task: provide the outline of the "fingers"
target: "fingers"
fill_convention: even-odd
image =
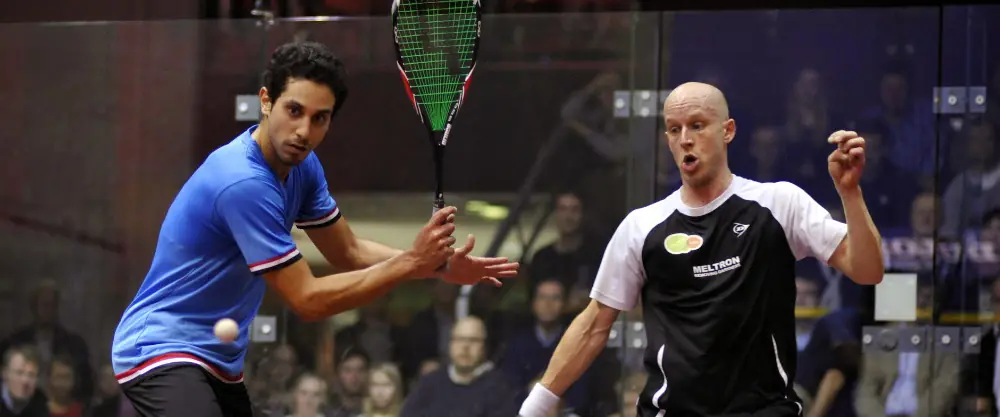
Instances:
[[[838,144],[838,145],[842,142],[858,137],[857,133],[853,131],[845,131],[841,130],[833,133],[828,138],[828,143],[833,144]]]
[[[499,288],[503,285],[501,281],[495,278],[486,276],[488,277],[482,277],[481,281],[484,281],[489,283]]]
[[[492,276],[500,278],[513,278],[518,276],[518,271],[515,269],[493,270],[492,268],[489,268],[488,271]]]
[[[457,208],[453,206],[448,206],[443,208],[436,211],[431,217],[428,223],[428,226],[441,225],[449,222],[453,222],[455,214],[457,213]]]
[[[474,235],[470,234],[469,233],[466,244],[455,252],[460,256],[464,256],[471,252],[475,245],[475,240]]]

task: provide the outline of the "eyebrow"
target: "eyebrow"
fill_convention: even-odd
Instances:
[[[307,108],[303,104],[295,100],[290,99],[286,102],[286,106],[297,106],[303,108]],[[331,114],[333,110],[330,108],[324,108],[317,111],[316,110],[316,114],[323,115]]]

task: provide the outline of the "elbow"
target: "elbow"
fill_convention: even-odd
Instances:
[[[855,282],[862,285],[875,285],[880,284],[883,280],[884,275],[882,270],[878,270],[861,274],[857,274],[853,277]]]
[[[322,303],[320,301],[320,292],[309,287],[303,289],[298,296],[290,300],[289,306],[294,313],[304,322],[317,322],[337,312],[332,312],[324,311]]]

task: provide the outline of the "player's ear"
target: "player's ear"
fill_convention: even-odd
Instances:
[[[262,87],[259,91],[259,97],[261,108],[261,114],[265,116],[269,115],[272,105],[268,92],[266,87]]]
[[[724,131],[724,143],[727,145],[732,142],[735,137],[736,129],[736,125],[734,119],[729,118],[723,123]]]

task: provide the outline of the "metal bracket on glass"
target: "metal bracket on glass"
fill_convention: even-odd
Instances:
[[[257,27],[263,26],[267,29],[274,25],[274,16],[273,12],[263,7],[263,0],[256,0],[254,4],[254,9],[252,9],[251,14],[259,19],[256,23]]]
[[[979,327],[965,327],[961,329],[961,336],[962,352],[966,354],[978,354],[980,353],[982,337],[982,329]]]
[[[877,351],[894,353],[913,352],[927,352],[933,344],[933,352],[978,353],[981,339],[981,330],[975,327],[919,326],[891,326],[887,327],[879,326],[865,326],[862,330],[862,349],[866,352],[873,352]]]
[[[966,112],[977,113],[984,113],[986,104],[986,88],[981,86],[965,87],[967,86],[951,86],[949,87],[934,87],[933,92],[933,107],[934,113],[943,114],[965,114]]]
[[[986,105],[987,89],[983,86],[976,86],[974,87],[969,87],[968,95],[969,99],[969,113],[985,113],[987,104]]]
[[[625,347],[629,349],[644,349],[647,344],[645,331],[643,322],[637,321],[631,322],[620,320],[613,324],[606,347],[610,349],[615,349]]]
[[[659,116],[662,104],[671,90],[637,90],[633,91],[623,90],[615,90],[614,95],[613,117],[620,118],[640,117],[644,118],[657,117]]]
[[[260,107],[257,95],[237,95],[235,102],[235,117],[236,121],[246,121],[257,122],[260,118]]]
[[[252,322],[250,338],[251,342],[260,343],[271,343],[277,341],[277,320],[275,316],[271,316],[257,315]]]
[[[962,336],[961,338],[962,329],[958,327],[933,327],[934,339],[934,346],[935,352],[961,352],[962,348]]]

